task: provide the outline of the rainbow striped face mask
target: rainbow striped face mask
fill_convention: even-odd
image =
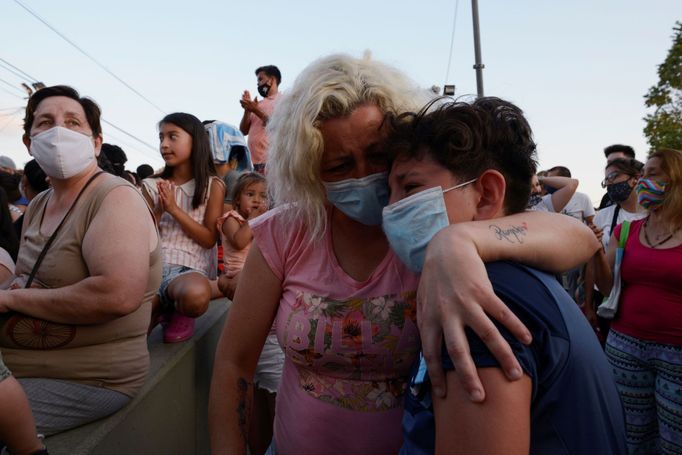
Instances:
[[[640,178],[636,186],[636,191],[638,198],[638,203],[647,210],[654,210],[660,206],[664,200],[667,182],[650,179]]]

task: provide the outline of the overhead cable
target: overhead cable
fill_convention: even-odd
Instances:
[[[450,75],[450,71],[453,51],[456,26],[457,16],[458,10],[459,0],[456,0],[453,18],[452,25],[451,40],[449,52],[447,68],[445,76],[445,80],[444,85],[447,85]]]
[[[23,94],[25,94],[25,91],[17,86],[1,78],[0,77],[0,82],[1,82],[16,90],[20,91]]]
[[[27,78],[29,81],[33,83],[38,82],[38,80],[19,68],[14,65],[13,65],[6,60],[2,58],[0,58],[0,62],[2,62],[6,65],[18,71],[24,75],[23,77]]]
[[[25,98],[16,94],[12,92],[11,92],[3,87],[0,87],[0,91],[1,90],[10,95],[20,99],[24,100]]]
[[[16,3],[59,36],[102,69],[121,83],[130,90],[156,109],[165,114],[166,112],[118,76],[106,67],[96,59],[59,31],[34,11],[19,0],[14,0]]]
[[[12,121],[17,114],[19,114],[22,109],[23,108],[20,108],[16,110],[15,111],[4,115],[7,115],[7,121],[3,124],[0,127],[0,132],[4,131],[4,129],[11,124]]]
[[[121,146],[126,152],[130,151],[134,152],[138,155],[156,161],[162,160],[157,150],[157,153],[153,153],[145,148],[139,148],[133,145],[132,145],[130,141],[108,131],[105,136],[105,142]]]
[[[15,76],[24,81],[31,83],[35,82],[37,81],[32,81],[28,79],[22,74],[14,70],[10,67],[0,62],[0,68],[1,68],[11,73]]]
[[[108,121],[102,118],[102,122],[105,123],[110,126],[131,138],[144,145],[150,149],[156,151],[154,152],[158,151],[158,147],[154,147],[154,146],[137,137],[123,129]]]

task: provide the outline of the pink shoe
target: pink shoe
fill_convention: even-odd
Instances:
[[[195,324],[195,319],[184,315],[177,311],[174,311],[169,317],[167,325],[164,326],[164,334],[163,338],[165,343],[172,343],[181,342],[189,339],[193,336]]]

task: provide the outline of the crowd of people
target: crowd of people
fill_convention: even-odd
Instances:
[[[147,336],[160,324],[165,343],[181,343],[193,337],[195,322],[214,299],[225,295],[233,301],[217,348],[209,401],[209,428],[212,453],[292,454],[563,453],[682,453],[682,151],[669,149],[654,150],[642,164],[628,145],[605,148],[604,197],[597,211],[568,168],[558,165],[539,173],[532,130],[519,106],[493,96],[466,101],[436,98],[396,69],[368,58],[332,55],[310,63],[285,93],[279,91],[282,75],[275,65],[255,69],[259,99],[245,90],[239,101],[245,112],[238,127],[180,112],[166,115],[158,124],[161,170],[145,165],[128,172],[123,149],[103,142],[99,105],[67,85],[42,88],[27,103],[23,140],[32,158],[20,171],[8,157],[0,157],[0,444],[12,454],[48,453],[38,434],[55,434],[110,415],[132,401],[144,383],[149,365]]]

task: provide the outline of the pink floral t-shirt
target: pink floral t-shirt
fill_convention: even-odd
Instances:
[[[282,379],[278,393],[274,429],[277,452],[281,454],[396,454],[402,443],[401,425],[403,398],[410,367],[418,355],[420,344],[416,320],[416,293],[418,278],[404,266],[390,250],[368,280],[359,282],[347,275],[340,266],[333,251],[329,218],[323,240],[312,244],[301,222],[284,223],[291,215],[286,206],[277,208],[250,222],[256,243],[272,271],[282,282],[282,294],[276,318],[277,337],[286,355]]]

